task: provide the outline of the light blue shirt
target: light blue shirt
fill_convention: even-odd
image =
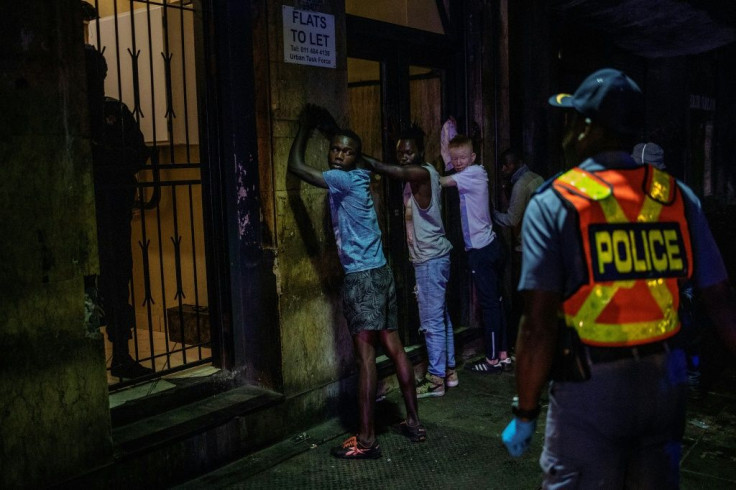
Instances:
[[[552,188],[551,180],[546,182],[532,198],[527,208],[522,227],[522,268],[518,290],[539,290],[562,293],[566,298],[577,290],[579,286],[587,281],[587,270],[575,212],[564,205],[561,199]],[[711,286],[728,278],[721,256],[703,213],[700,201],[690,188],[682,182],[676,181],[683,197],[694,257],[693,282],[699,288]],[[639,165],[625,152],[606,152],[587,160],[578,167],[590,171],[601,170],[607,168],[627,168]]]
[[[378,268],[387,263],[382,249],[381,234],[369,187],[371,172],[362,168],[350,171],[338,170],[329,170],[323,173],[328,188],[332,221],[340,261],[346,273],[356,272]]]

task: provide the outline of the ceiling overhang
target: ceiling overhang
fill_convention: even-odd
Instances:
[[[736,0],[703,0],[699,1],[667,0],[552,0],[551,7],[568,24],[578,24],[588,30],[602,33],[620,48],[638,55],[650,58],[678,56],[703,53],[736,41]]]

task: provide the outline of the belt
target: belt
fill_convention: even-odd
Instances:
[[[639,345],[632,347],[609,347],[585,346],[588,354],[589,361],[593,364],[597,364],[611,362],[626,359],[636,359],[651,355],[669,352],[670,347],[667,341],[660,341],[652,343]]]

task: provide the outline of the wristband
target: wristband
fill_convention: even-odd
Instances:
[[[521,409],[518,405],[519,401],[518,396],[514,396],[513,398],[511,407],[513,415],[522,419],[535,420],[539,415],[542,406],[538,403],[534,409],[530,410],[525,410]]]

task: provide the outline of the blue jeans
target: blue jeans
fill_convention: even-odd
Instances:
[[[544,489],[580,488],[642,488],[675,489],[679,486],[679,464],[685,419],[686,385],[686,359],[682,350],[676,349],[669,352],[591,365],[591,379],[583,382],[551,382],[544,448],[539,462],[545,474]]]
[[[416,287],[415,291],[418,305],[420,321],[420,331],[424,333],[428,356],[428,372],[433,375],[445,378],[446,372],[446,367],[455,368],[454,342],[453,327],[446,305],[446,290],[450,273],[450,256],[447,254],[441,257],[435,258],[418,264],[414,264]]]
[[[503,312],[500,296],[500,279],[502,275],[504,264],[504,248],[497,236],[490,244],[480,249],[471,249],[467,251],[468,263],[472,273],[472,278],[475,285],[478,299],[482,310],[484,331],[485,351],[487,359],[492,360],[499,358],[499,352],[508,350],[508,342],[506,330],[505,316]]]

